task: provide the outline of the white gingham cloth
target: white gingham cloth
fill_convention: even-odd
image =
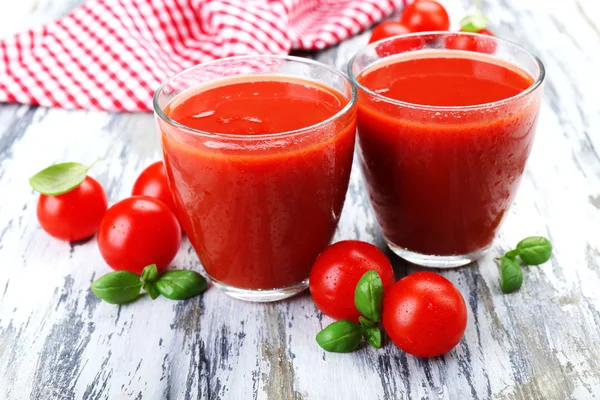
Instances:
[[[317,50],[333,45],[363,30],[397,10],[402,0],[90,0],[62,19],[28,31],[0,40],[0,102],[13,102],[74,109],[125,111],[147,111],[151,109],[152,96],[159,84],[175,73],[191,66],[221,57],[249,54],[286,54],[293,50]]]

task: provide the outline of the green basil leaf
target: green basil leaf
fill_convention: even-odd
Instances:
[[[362,328],[356,323],[346,320],[341,320],[330,324],[316,335],[316,340],[320,347],[329,352],[344,353],[352,351],[356,349],[362,340]]]
[[[519,249],[515,249],[510,251],[505,254],[505,257],[514,258],[516,258],[519,254]]]
[[[376,327],[373,327],[366,329],[363,334],[365,339],[368,344],[378,349],[381,348],[381,334],[380,330]]]
[[[94,294],[106,302],[113,304],[124,304],[135,300],[139,295],[142,284],[138,275],[127,271],[114,271],[103,276],[92,283],[91,289]]]
[[[143,287],[143,288],[148,294],[151,298],[153,300],[157,298],[160,294],[160,293],[157,288],[155,283],[146,281],[148,282],[144,282]]]
[[[501,271],[501,288],[502,292],[506,293],[510,293],[516,291],[521,287],[523,279],[521,266],[519,260],[512,258],[504,256],[499,259],[500,263]]]
[[[481,13],[475,13],[475,14],[462,18],[460,21],[461,30],[467,32],[478,32],[483,29],[487,28],[489,21],[487,17]]]
[[[355,305],[357,309],[363,316],[372,321],[377,322],[381,316],[383,305],[384,289],[383,284],[377,272],[372,270],[365,273],[358,282],[355,292]]]
[[[183,300],[197,295],[203,292],[207,289],[207,282],[205,278],[197,272],[189,270],[174,270],[163,273],[155,283],[156,287],[160,293],[163,296],[173,300]]]
[[[526,265],[539,265],[545,263],[551,258],[552,252],[552,245],[547,238],[539,236],[533,236],[524,239],[517,244],[517,249],[519,252],[519,256]]]
[[[158,273],[156,264],[152,264],[145,267],[142,272],[141,277],[144,282],[151,282],[151,283],[155,282],[158,278]]]
[[[376,323],[367,319],[362,316],[359,316],[359,324],[365,328],[370,328],[376,326]]]
[[[100,160],[100,158],[89,166],[85,166],[79,163],[73,162],[62,163],[53,165],[44,169],[32,176],[29,180],[30,184],[35,191],[47,195],[58,195],[66,193],[77,187],[85,180],[88,170]]]

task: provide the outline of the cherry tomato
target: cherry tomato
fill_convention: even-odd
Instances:
[[[491,31],[485,28],[480,30],[477,33],[490,36],[495,36]]]
[[[412,3],[405,8],[400,17],[400,23],[407,27],[409,29],[414,32],[437,31],[448,31],[450,24],[449,15],[443,6],[435,0],[419,0]]]
[[[463,297],[456,287],[448,280],[441,275],[430,272],[419,272],[407,276],[396,283],[387,294],[384,300],[384,304],[382,320],[387,334],[396,345],[407,353],[420,357],[436,357],[449,351],[459,343],[465,331],[467,320],[467,311]]]
[[[394,273],[390,262],[385,255],[374,245],[364,242],[352,240],[338,242],[330,246],[320,254],[312,268],[310,276],[310,290],[313,300],[318,308],[326,315],[335,319],[345,319],[357,321],[360,315],[354,304],[354,297],[356,286],[361,277],[369,270],[375,270],[379,275],[386,291],[394,285]]]
[[[483,53],[492,54],[496,51],[497,44],[495,40],[456,34],[458,35],[450,35],[445,38],[445,47],[449,49],[472,51]],[[492,32],[486,29],[483,29],[476,33],[490,36],[494,36]]]
[[[37,206],[37,216],[41,226],[47,233],[56,238],[68,241],[77,241],[89,238],[96,233],[107,207],[107,197],[101,185],[94,179],[87,176],[81,185],[66,193],[56,196],[40,195]]]
[[[178,222],[172,211],[162,202],[154,198],[146,196],[133,196],[117,203],[109,208],[101,222],[98,234],[98,245],[102,256],[109,266],[116,270],[125,270],[140,274],[145,266],[156,263],[158,271],[164,270],[174,258],[180,246],[181,238],[181,230]]]
[[[384,21],[378,25],[373,29],[369,43],[372,43],[379,40],[395,36],[411,33],[410,29],[398,22],[394,21]]]
[[[417,37],[403,37],[377,44],[375,50],[380,57],[384,57],[395,54],[407,51],[421,48],[424,42],[423,38]],[[369,43],[396,36],[410,33],[410,30],[400,23],[393,21],[385,21],[376,27],[373,31]]]
[[[483,53],[491,54],[495,53],[497,47],[497,43],[494,39],[476,38],[476,47],[475,51]],[[487,29],[482,29],[476,32],[483,35],[492,36],[496,36],[492,32]]]
[[[169,187],[166,172],[163,163],[159,161],[152,164],[142,171],[133,186],[132,195],[143,195],[155,198],[161,201],[171,209],[176,214],[175,204]]]

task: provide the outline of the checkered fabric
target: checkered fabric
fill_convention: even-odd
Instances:
[[[63,18],[40,27],[0,40],[0,102],[13,102],[74,109],[125,111],[150,111],[153,93],[162,81],[185,68],[217,58],[249,54],[286,54],[293,50],[319,50],[335,44],[363,30],[392,13],[400,7],[401,0],[90,0]]]

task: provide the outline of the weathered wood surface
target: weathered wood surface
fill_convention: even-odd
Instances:
[[[458,286],[468,303],[469,320],[465,337],[457,348],[444,357],[428,360],[407,356],[389,342],[381,351],[365,347],[353,354],[340,355],[325,353],[314,343],[314,335],[330,321],[316,310],[308,294],[275,304],[249,304],[231,299],[213,287],[202,296],[185,302],[145,299],[120,308],[101,302],[88,289],[91,281],[109,270],[99,255],[95,240],[73,246],[50,238],[38,226],[35,214],[36,198],[26,179],[45,165],[68,160],[88,162],[101,155],[105,161],[95,167],[92,174],[104,184],[112,203],[128,195],[133,181],[141,169],[160,156],[152,115],[79,112],[0,104],[0,399],[197,399],[263,399],[421,399],[585,399],[600,398],[600,12],[595,0],[490,0],[484,3],[499,35],[517,41],[538,54],[547,65],[548,77],[537,138],[519,195],[488,257],[469,267],[441,273]],[[556,249],[550,264],[525,269],[525,284],[518,293],[503,296],[498,289],[499,272],[493,258],[530,233],[550,236]],[[1,5],[0,34],[6,34],[61,16],[75,6],[79,0],[22,0]],[[356,165],[336,239],[356,238],[381,244]],[[343,68],[351,55],[368,40],[364,34],[315,57]],[[181,268],[201,268],[187,241],[173,264]],[[469,5],[469,0],[446,1],[457,19]],[[391,256],[399,276],[419,269]]]

